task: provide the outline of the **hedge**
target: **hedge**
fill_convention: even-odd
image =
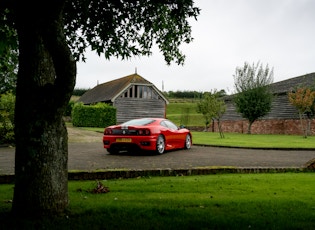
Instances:
[[[8,92],[4,94],[0,94],[0,144],[13,144],[15,143],[14,130],[14,122],[15,102],[15,96],[12,92]]]
[[[95,105],[85,105],[82,103],[77,103],[73,106],[72,113],[72,120],[73,126],[80,127],[105,127],[116,124],[116,108],[107,104],[103,103],[99,103]]]

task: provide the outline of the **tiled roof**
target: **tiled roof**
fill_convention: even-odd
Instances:
[[[274,83],[270,85],[273,93],[276,94],[286,93],[298,87],[306,86],[310,87],[315,86],[315,73],[311,73],[309,74],[308,74],[292,78]]]
[[[281,81],[270,84],[270,87],[273,94],[285,94],[292,90],[296,89],[298,87],[306,86],[310,87],[314,87],[315,85],[315,73],[312,73],[308,74],[296,77]],[[224,97],[224,100],[228,101],[232,99],[235,95],[236,94],[231,94],[233,95],[228,95]]]
[[[277,82],[270,85],[272,91],[275,96],[273,100],[271,110],[268,114],[263,117],[263,119],[298,119],[298,113],[295,107],[289,102],[288,98],[287,93],[299,87],[307,86],[310,87],[315,86],[315,73],[311,73],[304,75],[300,76]],[[235,104],[231,101],[235,95],[229,95],[223,98],[226,102],[227,108],[226,113],[223,115],[222,120],[238,120],[243,119],[239,113],[236,110]]]
[[[131,84],[152,85],[154,85],[153,84],[137,74],[134,74],[114,80],[98,85],[92,89],[90,90],[89,90],[80,97],[79,102],[83,102],[85,104],[91,104],[99,102],[106,102],[110,101],[125,89]]]

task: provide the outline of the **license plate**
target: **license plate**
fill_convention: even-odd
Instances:
[[[125,142],[129,143],[133,141],[132,140],[131,138],[116,138],[116,142]]]

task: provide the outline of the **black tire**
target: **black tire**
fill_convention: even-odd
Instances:
[[[159,154],[163,154],[165,150],[165,137],[164,139],[163,135],[159,135],[156,142],[156,152]]]
[[[111,147],[113,148],[108,148],[107,151],[109,154],[113,154],[114,155],[119,153],[119,150],[116,148],[115,148]]]
[[[186,149],[190,149],[192,145],[192,143],[191,136],[188,134],[187,133],[185,140],[185,144],[184,148]]]

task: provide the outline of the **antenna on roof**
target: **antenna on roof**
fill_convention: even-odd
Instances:
[[[135,67],[135,74],[137,74],[137,67]]]

